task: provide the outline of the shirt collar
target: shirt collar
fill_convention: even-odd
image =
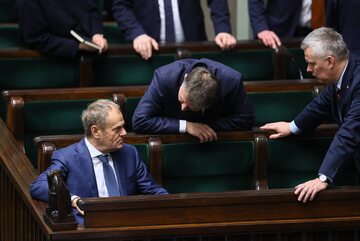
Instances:
[[[85,143],[89,151],[91,158],[98,157],[96,156],[103,155],[103,153],[98,150],[90,143],[86,137],[85,138]]]
[[[336,85],[337,88],[340,89],[341,89],[341,86],[344,74],[347,68],[349,60],[348,62],[347,60],[347,62],[344,69],[343,70],[339,79]]]

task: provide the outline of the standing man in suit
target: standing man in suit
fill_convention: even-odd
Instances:
[[[360,5],[360,1],[356,0],[326,0],[326,25],[333,28],[341,34],[350,51],[360,56]]]
[[[70,0],[53,1],[43,0],[17,0],[16,7],[18,14],[20,31],[23,42],[28,47],[53,56],[72,58],[76,57],[80,51],[95,52],[99,50],[89,47],[75,39],[70,33],[70,30],[73,30],[82,36],[89,39],[94,43],[101,47],[101,52],[105,52],[108,48],[107,40],[103,37],[102,21],[101,17],[93,0],[80,0],[76,1]]]
[[[281,45],[281,42],[280,38],[289,38],[305,36],[311,31],[311,8],[312,0],[293,0],[289,1],[277,0],[268,0],[265,7],[265,0],[248,0],[249,15],[254,35],[262,41],[264,45],[274,48]]]
[[[138,53],[145,59],[149,59],[152,55],[152,49],[159,50],[158,43],[173,42],[196,41],[206,41],[207,39],[205,31],[204,18],[199,0],[114,0],[113,5],[113,9],[114,17],[124,34],[126,39],[133,42],[134,50]],[[222,49],[228,49],[236,46],[236,39],[231,34],[231,28],[227,0],[208,0],[208,4],[211,10],[211,15],[215,30],[215,43]]]
[[[271,140],[287,136],[291,134],[295,134],[313,129],[324,121],[327,116],[331,114],[338,125],[339,129],[335,135],[319,170],[318,177],[295,187],[295,194],[298,195],[298,200],[304,202],[314,199],[317,193],[327,188],[329,184],[333,181],[338,171],[344,162],[354,159],[359,172],[360,128],[360,60],[354,56],[350,55],[345,43],[341,35],[332,29],[323,27],[315,30],[308,35],[302,42],[301,47],[304,51],[306,63],[308,63],[307,70],[312,73],[314,77],[319,79],[328,84],[325,90],[308,105],[291,123],[285,122],[268,123],[260,128],[267,130],[273,130],[277,133],[270,135]]]
[[[79,224],[83,224],[83,211],[78,208],[77,201],[81,198],[119,196],[124,196],[140,194],[167,194],[167,191],[158,185],[149,174],[145,165],[140,159],[135,147],[124,143],[123,137],[127,134],[124,128],[124,120],[118,105],[109,100],[98,100],[89,105],[82,115],[82,121],[85,133],[85,137],[79,142],[62,149],[55,151],[52,156],[52,163],[44,173],[40,174],[30,187],[30,193],[33,198],[48,202],[48,189],[47,174],[53,170],[60,170],[63,175],[70,193],[75,215]]]
[[[235,130],[248,129],[252,127],[254,122],[254,112],[253,107],[244,89],[240,73],[220,63],[207,59],[187,59],[183,60],[179,60],[159,68],[155,72],[151,83],[147,91],[139,103],[133,115],[133,127],[134,131],[142,133],[188,133],[200,139],[200,142],[212,141],[218,139],[215,131],[226,130]]]

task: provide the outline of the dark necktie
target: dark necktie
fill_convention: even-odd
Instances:
[[[105,182],[108,192],[109,196],[120,196],[119,189],[113,169],[109,163],[108,159],[108,155],[99,155],[98,157],[102,163],[103,165],[103,171]]]
[[[175,42],[175,37],[174,24],[172,8],[171,0],[164,0],[164,4],[165,20],[165,41],[168,42]]]
[[[340,97],[340,89],[336,87],[335,90],[335,96],[337,101],[339,101]]]

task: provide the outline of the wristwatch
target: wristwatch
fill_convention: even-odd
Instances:
[[[322,174],[319,175],[319,180],[324,183],[328,183],[328,179],[329,180],[326,175]]]

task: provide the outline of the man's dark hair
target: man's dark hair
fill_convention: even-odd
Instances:
[[[185,78],[184,83],[185,90],[188,94],[190,103],[193,110],[202,110],[209,107],[214,103],[218,96],[219,88],[219,82],[215,77],[209,70],[204,67],[195,67]]]

